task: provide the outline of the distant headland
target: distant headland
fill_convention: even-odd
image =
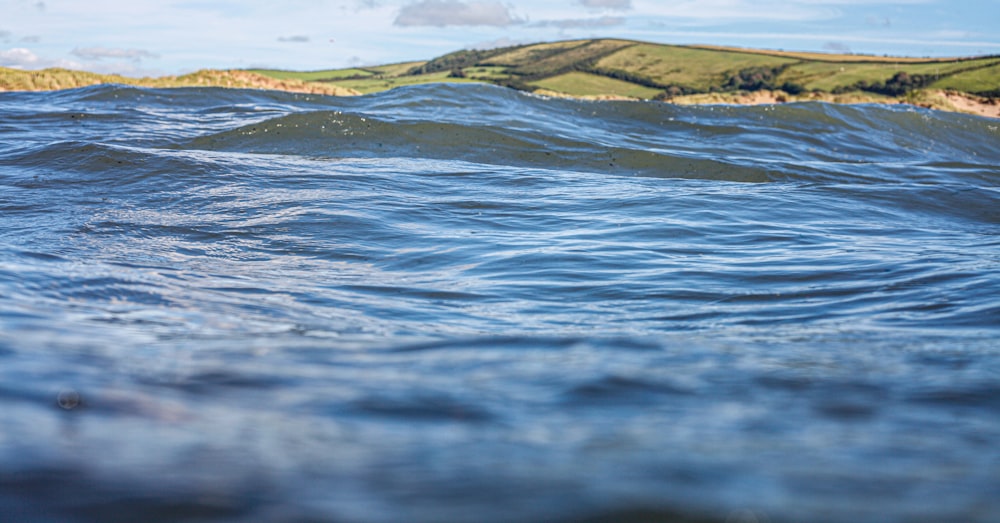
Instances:
[[[945,58],[918,58],[780,51],[711,46],[682,46],[613,39],[587,39],[522,45],[485,50],[461,50],[429,60],[376,66],[303,72],[279,70],[206,70],[182,76],[141,79],[56,69],[33,71],[0,68],[0,90],[54,90],[106,83],[159,87],[208,86],[269,89],[329,95],[367,94],[407,85],[440,82],[472,82],[489,83],[549,96],[618,100],[656,100],[680,104],[768,104],[811,100],[838,103],[900,103],[1000,118],[1000,56]]]

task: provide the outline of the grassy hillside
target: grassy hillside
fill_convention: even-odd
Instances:
[[[348,69],[313,71],[308,71],[304,72],[269,69],[250,69],[248,72],[283,80],[299,80],[307,82],[333,82],[347,78],[360,77],[370,77],[376,73],[362,69],[350,68]]]
[[[613,39],[586,39],[523,45],[486,50],[462,50],[425,61],[399,63],[380,66],[302,72],[278,70],[205,71],[178,77],[136,79],[62,70],[26,71],[0,68],[0,90],[29,90],[70,88],[106,82],[161,87],[198,86],[250,87],[330,94],[371,93],[408,85],[441,82],[483,82],[557,96],[670,100],[677,103],[757,103],[761,101],[822,100],[838,102],[890,102],[899,100],[946,109],[968,110],[968,103],[981,106],[977,113],[1000,117],[1000,56],[942,59],[929,59],[778,51],[709,46],[679,46]]]
[[[434,82],[486,82],[524,90],[576,96],[682,100],[689,97],[718,99],[760,91],[779,92],[790,98],[872,100],[928,98],[920,93],[932,90],[949,90],[995,99],[1000,97],[1000,56],[970,58],[930,59],[758,50],[725,47],[665,45],[614,39],[591,39],[534,44],[487,50],[462,50],[426,61],[378,68],[351,69],[298,73],[255,71],[278,78],[291,77],[314,81],[330,81],[367,94],[404,85]]]
[[[176,87],[218,87],[267,89],[316,94],[339,95],[357,94],[357,92],[332,84],[319,82],[308,82],[291,77],[280,78],[239,70],[222,71],[216,70],[204,70],[181,76],[170,76],[158,78],[134,78],[115,75],[104,75],[93,73],[60,69],[48,69],[37,71],[29,71],[0,67],[0,91],[34,91],[68,89],[108,83],[149,87],[171,88]]]
[[[644,99],[651,99],[660,93],[659,89],[652,88],[625,81],[580,71],[574,71],[565,74],[549,77],[532,83],[540,89],[581,97],[588,96],[608,95]]]
[[[923,63],[932,61],[947,62],[955,60],[954,58],[926,58],[844,54],[759,49],[745,48],[727,46],[693,45],[688,47],[703,49],[736,52],[775,56],[788,57],[807,61],[812,60],[842,62],[855,62],[861,59],[868,62],[911,63]]]

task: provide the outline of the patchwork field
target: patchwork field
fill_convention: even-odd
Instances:
[[[185,76],[139,79],[63,70],[26,71],[0,68],[0,90],[49,90],[108,83],[162,87],[197,86],[247,87],[333,94],[367,94],[410,85],[444,82],[482,82],[553,95],[596,98],[607,97],[666,100],[684,104],[708,100],[737,103],[747,100],[840,100],[884,102],[896,100],[953,110],[945,101],[963,97],[962,106],[983,106],[979,113],[992,116],[1000,95],[1000,56],[966,57],[942,59],[813,53],[710,46],[679,46],[613,39],[586,39],[532,44],[485,50],[462,50],[425,61],[313,71],[295,71],[264,69],[237,71],[201,71]]]
[[[300,73],[255,71],[260,74],[311,81],[329,81],[366,93],[421,83],[479,81],[528,90],[587,97],[622,96],[643,99],[676,99],[698,95],[739,95],[759,91],[781,91],[789,97],[825,98],[850,94],[850,99],[912,98],[924,90],[948,90],[989,99],[1000,98],[1000,56],[950,58],[916,58],[762,50],[708,46],[680,46],[612,39],[595,39],[551,42],[487,50],[462,50],[422,62],[385,66]]]

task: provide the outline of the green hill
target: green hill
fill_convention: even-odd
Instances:
[[[461,50],[429,60],[365,67],[302,72],[281,70],[203,71],[184,76],[140,79],[54,69],[31,71],[0,68],[0,90],[52,90],[104,83],[116,83],[160,87],[197,86],[245,87],[340,95],[377,92],[407,85],[438,82],[474,82],[489,83],[552,96],[670,100],[675,103],[769,103],[800,100],[817,100],[846,103],[865,102],[903,102],[1000,118],[1000,56],[933,59],[758,50],[715,46],[682,46],[613,39],[588,39],[522,45],[486,50]]]
[[[331,82],[366,94],[404,85],[434,82],[484,82],[530,91],[584,97],[623,97],[643,99],[677,99],[693,96],[736,94],[770,90],[791,97],[831,98],[838,97],[878,100],[901,98],[918,101],[925,91],[951,90],[991,99],[1000,98],[1000,56],[944,59],[929,59],[773,51],[722,47],[666,45],[616,39],[589,39],[525,45],[487,50],[461,50],[427,61],[377,67],[295,73],[263,70],[252,71],[269,77]]]

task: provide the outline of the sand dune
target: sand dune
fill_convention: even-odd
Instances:
[[[358,95],[357,91],[328,83],[306,82],[299,80],[281,80],[242,70],[203,70],[186,75],[155,78],[133,78],[116,75],[104,75],[93,73],[60,69],[48,69],[36,71],[30,71],[0,67],[0,91],[45,91],[67,89],[110,83],[148,87],[218,87],[263,89],[302,93],[343,96]]]

